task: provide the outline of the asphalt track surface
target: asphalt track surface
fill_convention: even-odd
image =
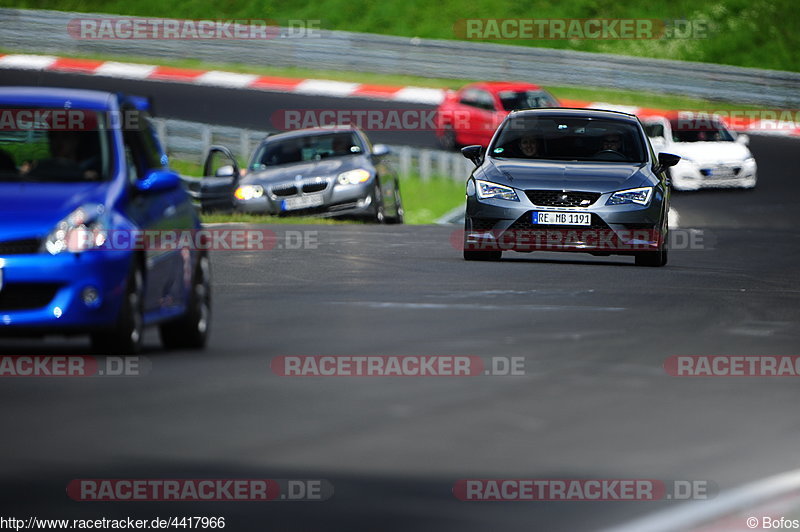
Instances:
[[[800,143],[792,139],[757,137],[750,144],[760,167],[758,188],[673,195],[681,227],[702,230],[703,249],[673,250],[666,268],[637,268],[631,258],[538,253],[510,254],[499,263],[466,263],[451,242],[453,228],[428,226],[274,226],[279,237],[287,230],[316,231],[317,249],[214,252],[214,319],[211,343],[205,352],[164,352],[152,330],[146,338],[149,374],[137,378],[5,379],[0,384],[0,511],[5,516],[80,518],[201,515],[226,517],[229,530],[512,531],[598,529],[678,502],[460,502],[451,494],[455,480],[470,478],[624,478],[709,480],[722,490],[800,466],[797,378],[678,378],[667,375],[661,365],[670,355],[797,355],[800,319],[798,174]],[[214,503],[74,502],[64,494],[68,481],[79,478],[324,478],[334,484],[335,496],[326,502]],[[272,373],[269,362],[279,355],[430,355],[434,354],[525,357],[525,375],[430,378],[287,378]],[[149,84],[158,97],[159,115],[170,115],[181,91],[189,91],[199,114],[179,117],[210,121],[244,111],[252,98],[302,105],[301,97]],[[86,342],[54,338],[46,341],[17,340],[0,342],[3,354],[86,354]],[[138,83],[97,80],[103,88],[139,89]],[[41,75],[2,73],[3,84]],[[63,76],[60,85],[84,83],[75,76]],[[362,101],[334,100],[340,105],[360,105]]]

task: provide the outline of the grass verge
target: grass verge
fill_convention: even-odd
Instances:
[[[433,2],[426,0],[406,0],[402,2],[377,2],[370,0],[318,0],[314,2],[292,2],[288,0],[227,0],[223,2],[166,2],[156,0],[0,0],[0,5],[18,7],[159,17],[201,19],[270,19],[285,26],[290,20],[305,21],[318,28],[431,39],[457,39],[467,37],[457,29],[465,24],[465,19],[518,19],[522,17],[544,22],[550,20],[600,19],[633,22],[647,18],[657,27],[671,30],[666,33],[655,31],[639,38],[620,38],[609,32],[594,38],[574,31],[551,35],[546,39],[496,39],[502,35],[487,33],[479,34],[480,40],[508,44],[726,64],[738,66],[800,71],[800,31],[800,11],[795,0],[717,0],[706,2],[691,0],[650,1],[572,0],[568,2],[554,2],[550,0],[530,0],[522,4],[512,0],[444,0]]]

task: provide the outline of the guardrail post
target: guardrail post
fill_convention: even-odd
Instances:
[[[249,159],[250,145],[250,130],[242,130],[240,134],[240,145],[239,149],[240,153],[239,155],[241,159],[247,160]]]
[[[400,176],[404,177],[408,177],[411,173],[412,160],[412,156],[411,149],[405,146],[398,149],[398,153],[399,159],[399,172]]]
[[[211,146],[212,142],[212,134],[211,127],[207,125],[203,125],[200,132],[201,134],[201,149],[200,160],[202,161],[203,157],[207,154]]]
[[[419,157],[419,174],[422,180],[425,181],[429,180],[431,176],[431,151],[424,149],[420,150]]]

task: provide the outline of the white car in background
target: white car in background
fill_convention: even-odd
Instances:
[[[757,164],[748,147],[749,139],[747,135],[734,133],[728,130],[722,122],[708,115],[692,118],[676,116],[655,116],[645,117],[641,120],[655,152],[668,152],[681,156],[680,162],[669,170],[673,188],[682,191],[696,190],[702,188],[720,188],[725,187],[754,188],[757,180]]]

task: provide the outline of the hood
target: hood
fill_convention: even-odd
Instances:
[[[619,163],[595,163],[589,162],[579,163],[559,161],[504,160],[491,159],[483,166],[483,179],[509,184],[515,188],[529,190],[533,189],[556,190],[563,189],[601,193],[637,187],[647,180],[644,170],[645,164]],[[482,178],[477,173],[476,178]]]
[[[684,143],[674,142],[669,145],[668,150],[664,150],[699,163],[714,163],[741,162],[745,159],[752,156],[747,146],[734,142],[694,142]]]
[[[367,163],[366,158],[362,156],[353,157],[349,156],[286,165],[282,165],[251,173],[244,177],[241,182],[245,184],[272,184],[285,181],[294,181],[299,175],[301,179],[332,176],[345,171],[357,168],[368,168],[372,165]]]
[[[109,184],[85,183],[15,183],[1,182],[0,187],[0,240],[37,237],[44,236],[52,230],[58,221],[64,218],[75,209],[86,203],[104,203]]]

